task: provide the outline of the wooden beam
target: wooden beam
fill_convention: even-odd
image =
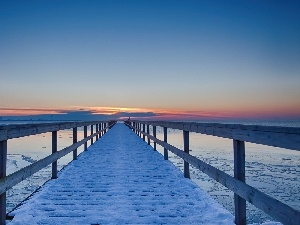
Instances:
[[[183,131],[184,148],[184,152],[188,154],[189,154],[189,132],[187,131]],[[188,162],[184,160],[184,177],[186,178],[190,178],[189,164]]]
[[[43,133],[61,130],[70,129],[71,129],[75,127],[87,126],[95,124],[101,122],[99,121],[90,121],[86,122],[71,122],[49,123],[27,124],[2,125],[0,125],[0,141],[9,139],[16,138]]]
[[[57,131],[53,131],[52,134],[52,154],[56,152],[57,152]],[[50,178],[55,179],[57,178],[57,161],[54,161],[52,164],[52,177]]]
[[[100,123],[100,130],[101,132],[99,133],[100,139],[102,136],[102,132],[104,131],[102,131],[103,127],[102,129],[102,123]]]
[[[87,136],[87,126],[84,126],[84,140]],[[84,151],[87,151],[87,142],[85,142],[84,145]]]
[[[300,150],[300,128],[292,127],[261,126],[248,125],[230,124],[206,123],[179,122],[172,122],[150,121],[138,121],[144,123],[148,125],[165,127],[199,133],[231,139],[248,142],[289,149],[294,150]]]
[[[167,127],[165,127],[163,128],[164,132],[164,142],[167,143]],[[167,160],[168,160],[168,149],[164,147],[164,159]]]
[[[156,126],[153,126],[153,135],[156,139]],[[155,152],[157,149],[156,148],[156,144],[155,140],[153,144],[154,148],[153,146]]]
[[[150,135],[150,131],[149,124],[147,124],[147,132],[146,136],[148,137],[148,145],[150,145],[150,139],[148,135]]]
[[[73,128],[73,143],[74,145],[77,141],[77,127],[75,128]],[[73,160],[77,160],[77,148],[73,150]]]
[[[242,182],[245,182],[245,142],[236,140],[233,140],[234,152],[234,177]],[[240,225],[246,225],[246,202],[243,198],[236,194],[234,194],[235,212],[235,224]]]
[[[93,125],[91,125],[91,135],[93,135]],[[93,138],[91,138],[91,145],[93,145]]]
[[[5,140],[1,141],[0,142],[0,180],[2,177],[2,179],[6,177],[7,156],[7,141]],[[0,225],[5,225],[6,215],[6,192],[2,192],[0,195]]]
[[[143,132],[145,132],[145,124],[143,124]],[[143,141],[145,141],[145,134],[143,134]]]
[[[98,124],[96,124],[96,132],[98,132]],[[96,141],[98,141],[98,135],[96,135]]]

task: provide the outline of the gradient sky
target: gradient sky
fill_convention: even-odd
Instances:
[[[177,1],[173,0],[101,1],[64,1],[0,0],[0,111],[11,112],[15,109],[50,109],[87,109],[91,107],[108,108],[112,107],[135,111],[144,109],[148,111],[183,112],[211,115],[300,115],[300,1],[255,0],[251,1]]]

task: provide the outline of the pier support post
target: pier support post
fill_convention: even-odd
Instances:
[[[88,137],[87,136],[87,126],[84,126],[84,138]],[[87,142],[85,142],[84,145],[84,151],[87,151]]]
[[[149,123],[148,125],[147,123],[147,133],[149,136],[150,132]],[[150,145],[150,138],[148,136],[148,145]]]
[[[243,182],[245,182],[245,141],[233,140],[234,150],[234,177],[239,180]],[[246,200],[236,194],[234,194],[235,214],[235,224],[240,225],[246,225]]]
[[[73,144],[77,143],[77,127],[76,127],[74,128],[73,129]],[[73,149],[73,160],[77,160],[77,147],[74,151]]]
[[[98,131],[98,124],[96,124],[96,134]],[[96,136],[96,141],[98,141],[98,133]]]
[[[91,136],[93,133],[93,125],[91,125]],[[91,145],[93,145],[93,138],[91,138]]]
[[[165,127],[163,128],[164,132],[164,142],[167,143],[167,127]],[[168,148],[167,150],[164,146],[164,159],[167,160],[168,160]]]
[[[156,126],[153,126],[153,135],[156,139]],[[154,141],[153,147],[154,145],[154,151],[156,151],[156,142]]]
[[[6,173],[7,155],[7,140],[2,140],[4,141],[0,141],[0,179],[6,177]],[[0,225],[5,225],[6,215],[6,192],[0,195]]]
[[[145,124],[143,124],[143,132],[146,132],[145,131]],[[143,141],[145,141],[145,134],[143,133]]]
[[[184,151],[185,153],[189,154],[189,131],[183,131],[184,147]],[[190,178],[189,163],[185,161],[184,162],[184,177],[186,178]]]
[[[57,152],[57,131],[53,131],[52,134],[52,154],[56,152]],[[52,163],[52,177],[50,178],[55,179],[57,178],[57,161],[56,161]]]

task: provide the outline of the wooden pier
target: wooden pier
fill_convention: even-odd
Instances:
[[[189,165],[192,165],[227,187],[235,193],[235,224],[246,224],[246,200],[258,208],[264,211],[275,219],[285,224],[300,224],[300,212],[285,204],[261,192],[245,183],[245,142],[249,142],[285,148],[293,150],[300,150],[300,128],[254,126],[204,123],[186,123],[172,122],[150,121],[126,121],[126,125],[133,130],[145,141],[149,144],[151,139],[154,143],[154,151],[157,143],[164,147],[164,159],[168,159],[168,150],[184,159],[184,177],[189,178]],[[77,148],[81,145],[85,145],[85,150],[87,150],[87,143],[90,139],[93,145],[93,139],[97,140],[105,134],[111,127],[115,125],[116,121],[97,121],[92,122],[55,123],[43,124],[0,126],[0,158],[1,162],[0,175],[0,192],[1,196],[0,207],[1,219],[0,224],[5,224],[6,210],[6,197],[5,192],[15,185],[51,163],[52,165],[52,178],[57,179],[57,160],[67,154],[73,151],[73,158],[77,160]],[[45,132],[52,132],[52,153],[51,155],[16,172],[7,176],[6,175],[7,141],[12,138],[38,134]],[[234,177],[223,172],[189,154],[189,132],[201,133],[231,139],[233,140],[234,158]],[[69,129],[73,128],[73,140],[74,144],[62,150],[58,151],[57,146],[57,131],[63,129]],[[167,129],[169,128],[182,130],[184,141],[184,149],[181,150],[167,143]],[[164,128],[164,140],[160,140],[156,138],[156,126],[160,126]],[[77,142],[77,127],[84,126],[84,139]],[[95,134],[91,128],[91,135],[87,136],[87,126],[96,127]],[[140,169],[147,169],[146,165],[139,164]],[[189,203],[185,202],[181,207],[188,207]],[[154,214],[144,214],[144,219],[150,216]],[[161,183],[167,178],[161,176]],[[151,125],[153,134],[149,133]],[[112,164],[107,164],[106,168]]]

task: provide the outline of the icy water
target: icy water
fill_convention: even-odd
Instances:
[[[249,143],[246,143],[246,182],[250,185],[285,203],[300,211],[300,183],[299,179],[300,171],[300,152],[286,149],[271,147]],[[220,169],[233,176],[233,145],[232,140],[205,135],[200,134],[190,133],[190,154],[191,154]],[[45,133],[43,134],[15,139],[8,140],[8,174],[18,170],[23,167],[50,154],[51,152],[51,133]],[[48,166],[16,186],[8,192],[7,209],[9,212],[13,208],[37,188],[50,178],[51,174],[51,167]],[[231,212],[234,213],[233,193],[223,186],[196,169],[191,168],[191,178],[196,183]],[[273,219],[251,205],[247,203],[247,219],[248,223],[259,223]],[[288,121],[284,122],[268,121],[254,121],[246,123],[242,121],[229,121],[233,123],[253,124],[262,125],[289,126],[300,127],[300,121]],[[170,129],[168,131],[168,142],[173,145],[179,148],[183,149],[183,136],[181,131]],[[58,148],[61,149],[72,144],[72,130],[66,130],[62,131],[58,131]],[[177,166],[183,170],[183,161],[175,155],[169,153],[169,159]],[[72,153],[59,160],[58,164],[60,169],[72,159]],[[157,133],[158,138],[162,140],[163,136],[162,129],[158,128]],[[78,140],[83,139],[83,129],[78,129]],[[158,151],[163,154],[163,149],[158,145]],[[83,146],[77,150],[82,153]],[[229,122],[227,121],[213,121],[216,122]]]

